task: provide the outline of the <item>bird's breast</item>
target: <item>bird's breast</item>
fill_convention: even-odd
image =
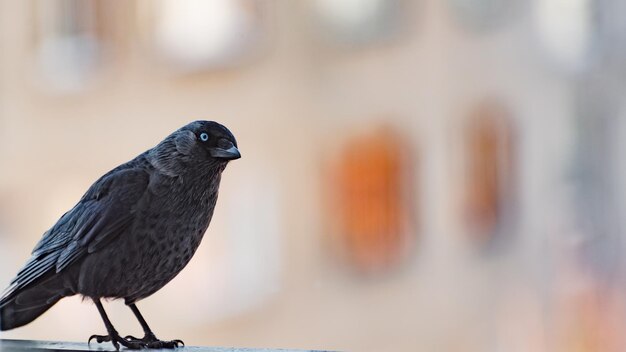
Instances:
[[[197,249],[210,223],[217,200],[219,180],[218,184],[200,188],[185,187],[185,183],[171,185],[168,191],[150,195],[135,211],[135,219],[128,231],[119,237],[115,246],[110,246],[100,253],[96,252],[89,260],[98,262],[103,265],[89,265],[94,270],[88,274],[92,283],[88,289],[91,296],[127,298],[131,302],[148,296],[155,292],[176,276],[189,262]]]

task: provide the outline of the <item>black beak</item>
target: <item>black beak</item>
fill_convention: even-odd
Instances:
[[[210,149],[210,153],[212,157],[228,160],[233,160],[238,159],[242,156],[241,155],[238,149],[234,146],[234,145],[227,149],[218,148],[214,148]]]

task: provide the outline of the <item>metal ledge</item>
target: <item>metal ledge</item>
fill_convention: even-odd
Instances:
[[[101,344],[93,343],[89,346],[87,343],[69,342],[41,341],[0,339],[0,352],[17,351],[115,351],[114,347],[109,343],[105,343]],[[182,352],[186,351],[207,352],[323,352],[321,351],[305,350],[283,349],[244,348],[224,347],[202,347],[191,346],[187,347],[182,347],[174,349],[152,350],[145,351],[171,351]],[[122,352],[127,349],[121,348]]]

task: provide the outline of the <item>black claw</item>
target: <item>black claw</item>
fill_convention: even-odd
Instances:
[[[92,335],[90,338],[89,342],[95,338],[98,343],[105,342],[112,342],[117,349],[118,342],[129,349],[141,349],[145,348],[152,349],[171,349],[185,346],[184,341],[177,339],[170,341],[162,341],[158,339],[152,334],[150,334],[140,339],[130,335],[123,338],[119,337],[114,337],[113,340],[110,336]]]
[[[95,339],[97,343],[111,342],[115,348],[119,352],[120,344],[126,348],[135,350],[144,348],[148,347],[146,343],[142,341],[137,339],[133,340],[128,338],[133,336],[127,336],[126,338],[122,338],[117,334],[112,335],[114,336],[108,335],[93,335],[88,339],[88,344],[90,344],[91,340]]]
[[[158,340],[156,341],[148,342],[147,345],[148,348],[162,349],[165,348],[170,349],[177,348],[183,346],[184,346],[184,344],[181,340],[163,341]]]
[[[95,334],[91,336],[90,337],[88,341],[88,346],[94,338],[95,339],[97,343],[107,342],[111,341],[111,337],[107,335],[95,335]]]

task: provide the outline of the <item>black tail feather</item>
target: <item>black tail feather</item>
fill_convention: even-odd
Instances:
[[[62,282],[58,277],[53,277],[47,280],[30,285],[13,293],[9,296],[4,298],[0,304],[0,331],[13,329],[30,323],[50,308],[69,293],[63,286]]]
[[[15,298],[0,308],[0,329],[1,331],[13,329],[28,324],[45,312],[61,299],[60,297],[48,304],[41,305],[41,304],[32,306],[16,305]]]

